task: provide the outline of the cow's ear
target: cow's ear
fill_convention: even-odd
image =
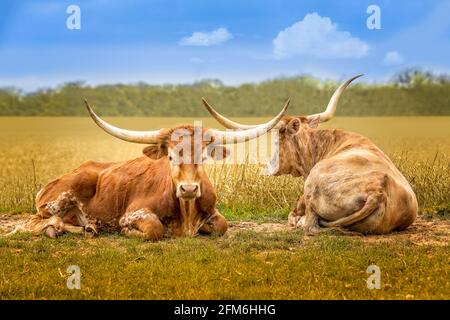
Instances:
[[[230,153],[229,149],[224,146],[220,145],[216,145],[218,146],[213,146],[211,152],[210,150],[209,156],[215,161],[219,161],[223,160],[228,157],[229,153]]]
[[[319,116],[315,116],[309,119],[308,120],[308,124],[310,128],[317,128],[317,127],[319,123],[320,118]]]
[[[155,160],[167,155],[168,154],[168,150],[167,145],[163,144],[156,144],[154,145],[150,145],[143,149],[143,154],[150,158]]]
[[[300,124],[301,124],[299,119],[295,118],[288,123],[286,129],[288,133],[293,135],[297,133],[298,132],[300,128]]]

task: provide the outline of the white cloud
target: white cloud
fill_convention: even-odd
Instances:
[[[298,56],[306,56],[325,59],[358,58],[362,57],[367,54],[369,47],[366,43],[357,38],[352,36],[349,32],[338,30],[337,24],[333,23],[330,18],[320,16],[316,13],[310,13],[305,16],[303,20],[297,22],[291,26],[279,32],[277,36],[273,41],[273,51],[275,58],[280,59]]]
[[[227,41],[233,38],[233,35],[225,28],[219,28],[209,32],[194,32],[191,36],[182,38],[179,43],[180,45],[185,46],[210,46],[219,44]]]
[[[401,54],[396,51],[390,51],[388,52],[387,52],[383,60],[383,64],[389,66],[394,66],[402,64],[404,61],[404,60]]]

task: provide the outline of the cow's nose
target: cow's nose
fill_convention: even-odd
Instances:
[[[199,187],[198,183],[184,183],[179,185],[180,196],[184,198],[194,198],[199,197]]]
[[[181,191],[184,192],[190,192],[195,193],[198,189],[198,185],[181,185]]]

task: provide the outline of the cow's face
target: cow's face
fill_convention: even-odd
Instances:
[[[307,142],[307,135],[301,134],[311,129],[317,127],[319,120],[315,118],[309,120],[305,117],[284,117],[277,126],[279,130],[279,135],[276,142],[276,151],[273,157],[263,172],[264,174],[276,176],[279,175],[290,174],[294,176],[299,176],[302,174],[298,169],[298,160],[297,155],[299,151],[304,148]]]
[[[176,189],[176,197],[185,200],[192,200],[201,197],[202,193],[201,187],[203,179],[208,179],[203,166],[204,161],[210,157],[217,161],[227,157],[228,151],[223,145],[214,145],[209,141],[204,140],[205,129],[191,127],[189,126],[184,126],[173,129],[170,129],[162,138],[161,143],[144,148],[144,154],[153,159],[159,159],[163,157],[167,159],[170,165],[172,181]]]

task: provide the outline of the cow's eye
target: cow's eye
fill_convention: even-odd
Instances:
[[[169,156],[169,161],[172,161],[173,158],[171,157],[173,156]]]

